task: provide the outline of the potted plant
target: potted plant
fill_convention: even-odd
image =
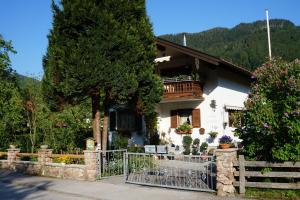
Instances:
[[[208,143],[207,142],[203,142],[200,147],[200,150],[202,153],[205,152],[208,146]]]
[[[199,148],[200,140],[201,139],[197,138],[193,140],[192,151],[192,155],[199,155]]]
[[[213,139],[215,139],[218,134],[218,132],[212,131],[210,132],[209,133],[210,137]]]
[[[224,135],[219,139],[220,148],[223,149],[225,149],[230,148],[230,147],[232,143],[232,138],[230,136]]]
[[[191,125],[187,123],[183,123],[183,124],[179,126],[176,130],[176,133],[181,134],[192,134],[192,127]]]
[[[192,145],[193,140],[191,136],[187,135],[183,137],[183,141],[182,142],[184,150],[183,153],[185,155],[189,155],[190,153],[191,143]]]

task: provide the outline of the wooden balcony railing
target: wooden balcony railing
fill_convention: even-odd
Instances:
[[[199,81],[183,80],[185,81],[177,81],[171,82],[173,81],[164,82],[164,91],[163,98],[164,100],[171,99],[202,99],[202,87]]]

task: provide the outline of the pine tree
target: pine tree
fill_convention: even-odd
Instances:
[[[100,143],[100,102],[103,102],[105,114],[104,122],[103,143],[103,148],[106,149],[108,112],[108,106],[113,103],[120,103],[125,104],[129,102],[139,102],[140,110],[146,112],[150,109],[154,109],[154,104],[159,101],[161,92],[161,86],[158,78],[153,74],[154,70],[154,66],[153,61],[155,57],[155,51],[154,38],[151,27],[145,11],[145,4],[144,0],[138,0],[128,3],[128,0],[106,0],[102,1],[92,0],[62,0],[60,7],[54,3],[52,5],[54,22],[53,27],[49,35],[49,44],[46,56],[44,58],[44,66],[45,74],[43,80],[43,85],[45,96],[53,106],[62,105],[68,103],[75,104],[87,98],[92,98],[93,126],[93,130],[97,143]]]

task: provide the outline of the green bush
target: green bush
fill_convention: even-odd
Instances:
[[[193,140],[191,136],[187,135],[183,137],[183,141],[182,141],[184,149],[184,150],[183,154],[185,155],[189,155],[190,153],[191,145]]]
[[[113,137],[112,145],[114,149],[126,149],[128,145],[128,137],[124,136],[120,133],[117,133],[115,137]]]
[[[130,146],[132,147],[128,147],[127,150],[128,152],[137,153],[144,153],[144,147],[138,146]]]
[[[201,139],[197,138],[193,140],[192,153],[194,155],[199,155],[199,148],[200,140]]]
[[[238,136],[243,140],[244,149],[244,153],[248,158],[261,160],[278,161],[299,160],[300,150],[300,139],[299,135],[300,131],[300,63],[298,60],[288,63],[280,59],[272,59],[272,61],[268,62],[254,72],[256,78],[254,83],[252,84],[249,98],[245,104],[246,110],[243,115],[242,125],[236,130]]]
[[[203,152],[207,149],[208,145],[208,143],[207,142],[203,142],[200,147],[200,151]]]

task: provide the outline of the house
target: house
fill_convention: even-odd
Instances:
[[[176,133],[176,128],[186,122],[193,126],[191,135],[192,139],[199,138],[201,143],[207,141],[209,146],[218,146],[218,138],[225,134],[234,137],[233,133],[232,114],[238,111],[243,110],[244,102],[247,98],[250,87],[252,73],[246,69],[242,68],[220,58],[215,57],[188,47],[173,43],[157,37],[156,41],[158,51],[156,60],[157,64],[157,73],[161,76],[164,86],[164,93],[161,102],[157,105],[158,121],[158,130],[161,138],[175,145],[182,145],[182,134]],[[218,132],[217,138],[213,139],[209,136],[209,132]]]
[[[201,143],[208,142],[209,146],[218,146],[218,138],[225,134],[232,136],[234,128],[230,119],[232,114],[238,111],[243,110],[244,102],[247,98],[250,87],[252,73],[227,61],[182,45],[177,44],[160,38],[156,38],[157,50],[157,57],[155,61],[157,64],[156,72],[161,76],[164,86],[164,91],[161,102],[157,106],[156,111],[158,114],[158,132],[161,139],[165,140],[170,144],[181,146],[183,135],[176,132],[176,128],[186,122],[193,126],[191,135],[192,139],[199,138]],[[136,117],[132,111],[126,107],[118,106],[110,109],[109,143],[111,144],[113,138],[118,131],[126,132],[132,143],[143,145],[145,140],[145,125],[142,117]],[[210,132],[218,132],[217,138],[213,140],[209,135]],[[202,131],[200,135],[200,128]]]

